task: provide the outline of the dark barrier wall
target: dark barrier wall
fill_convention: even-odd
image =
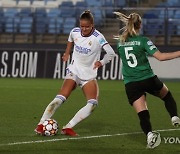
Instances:
[[[66,68],[70,61],[70,59],[67,63],[63,62],[61,58],[63,53],[58,51],[59,50],[47,50],[41,49],[43,50],[0,50],[0,77],[10,77],[31,78],[64,78],[65,76]],[[102,67],[98,72],[98,79],[105,79],[103,80],[109,79],[113,80],[122,78],[121,69],[121,61],[118,55],[116,55],[112,62]],[[102,57],[104,54],[104,52],[102,52]]]

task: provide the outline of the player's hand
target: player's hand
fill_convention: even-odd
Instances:
[[[94,68],[92,69],[97,69],[102,66],[101,62],[100,61],[96,61],[94,65]]]
[[[69,54],[64,53],[62,57],[62,60],[66,62],[69,58]]]

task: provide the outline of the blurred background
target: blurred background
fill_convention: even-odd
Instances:
[[[116,16],[111,12],[120,11],[128,15],[129,13],[136,12],[142,16],[143,20],[142,34],[148,37],[153,41],[160,51],[165,52],[180,50],[180,0],[0,0],[0,108],[0,153],[5,154],[14,153],[37,154],[65,154],[69,153],[74,154],[109,154],[114,153],[121,154],[143,153],[150,154],[153,152],[146,149],[146,139],[144,135],[140,133],[140,129],[138,120],[135,114],[129,106],[122,80],[122,62],[116,48],[116,42],[113,38],[114,35],[118,35],[122,23],[116,19]],[[79,25],[79,15],[88,8],[94,15],[96,29],[102,33],[113,48],[116,53],[115,58],[109,63],[99,69],[97,77],[100,89],[99,105],[95,114],[90,117],[75,129],[81,135],[79,140],[66,140],[66,138],[60,135],[49,138],[35,135],[34,130],[46,106],[54,97],[63,81],[66,74],[66,68],[70,61],[64,63],[61,58],[65,50],[68,37],[70,30]],[[160,99],[148,96],[147,99],[154,130],[161,130],[162,138],[161,144],[155,152],[157,154],[180,154],[180,146],[170,139],[179,139],[180,132],[172,128],[167,112],[163,110],[164,106]],[[151,66],[160,79],[163,79],[177,101],[177,103],[180,103],[180,58],[161,62],[152,57],[148,57],[150,61]],[[80,88],[73,92],[71,96],[59,111],[53,116],[58,122],[60,128],[69,121],[74,114],[83,106],[86,101]],[[106,52],[102,52],[102,58]],[[180,112],[180,104],[177,105]],[[163,141],[169,138],[169,140]]]
[[[0,0],[0,44],[12,44],[16,43],[21,44],[57,44],[62,44],[66,43],[68,34],[72,28],[79,25],[78,19],[80,14],[86,9],[90,9],[94,15],[96,28],[103,33],[111,45],[115,45],[115,41],[113,39],[113,35],[118,35],[118,30],[121,26],[119,22],[112,13],[114,11],[120,11],[124,13],[137,12],[141,14],[143,18],[143,25],[142,34],[146,35],[154,41],[156,45],[179,45],[180,39],[180,0]]]
[[[179,50],[180,34],[180,0],[0,0],[0,73],[0,77],[54,77],[63,78],[65,69],[65,65],[59,60],[65,50],[69,33],[71,29],[79,25],[79,17],[82,12],[87,9],[93,13],[95,20],[95,27],[102,33],[116,52],[116,42],[113,38],[113,36],[118,34],[122,23],[116,19],[116,16],[111,12],[116,11],[120,11],[128,15],[129,13],[136,12],[142,16],[143,20],[143,25],[141,33],[151,39],[159,49],[162,52]],[[180,73],[177,68],[174,72],[169,72],[174,69],[170,69],[167,73],[167,66],[175,66],[180,65],[180,61],[176,61],[171,64],[171,63],[162,64],[162,67],[156,67],[161,65],[154,60],[152,64],[158,72],[163,70],[162,74],[162,78],[170,77],[173,78],[180,78]],[[117,56],[113,64],[108,67],[113,73],[106,73],[107,67],[102,70],[103,75],[105,79],[111,78],[112,79],[120,79],[121,73],[121,65],[120,58]],[[117,77],[106,77],[112,75]],[[52,75],[55,71],[56,75]]]

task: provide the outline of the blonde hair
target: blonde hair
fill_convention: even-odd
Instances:
[[[142,20],[140,15],[136,13],[132,13],[128,16],[124,15],[124,14],[119,12],[115,12],[113,13],[117,15],[119,20],[123,22],[125,25],[124,27],[119,30],[121,31],[123,30],[122,34],[120,36],[116,36],[115,39],[118,39],[116,38],[120,39],[120,40],[123,44],[127,39],[130,36],[138,35],[138,32],[137,31],[141,28],[141,24]]]

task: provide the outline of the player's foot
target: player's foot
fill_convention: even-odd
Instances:
[[[179,127],[180,125],[180,118],[176,116],[173,116],[171,119],[172,125],[176,127]]]
[[[154,148],[158,146],[161,142],[161,140],[160,133],[153,131],[154,132],[149,132],[147,136],[147,148],[153,149]]]
[[[62,135],[75,136],[80,136],[71,128],[63,128],[61,132]]]
[[[43,126],[44,125],[40,124],[38,125],[37,126],[37,127],[34,131],[38,134],[43,135],[44,133]]]

